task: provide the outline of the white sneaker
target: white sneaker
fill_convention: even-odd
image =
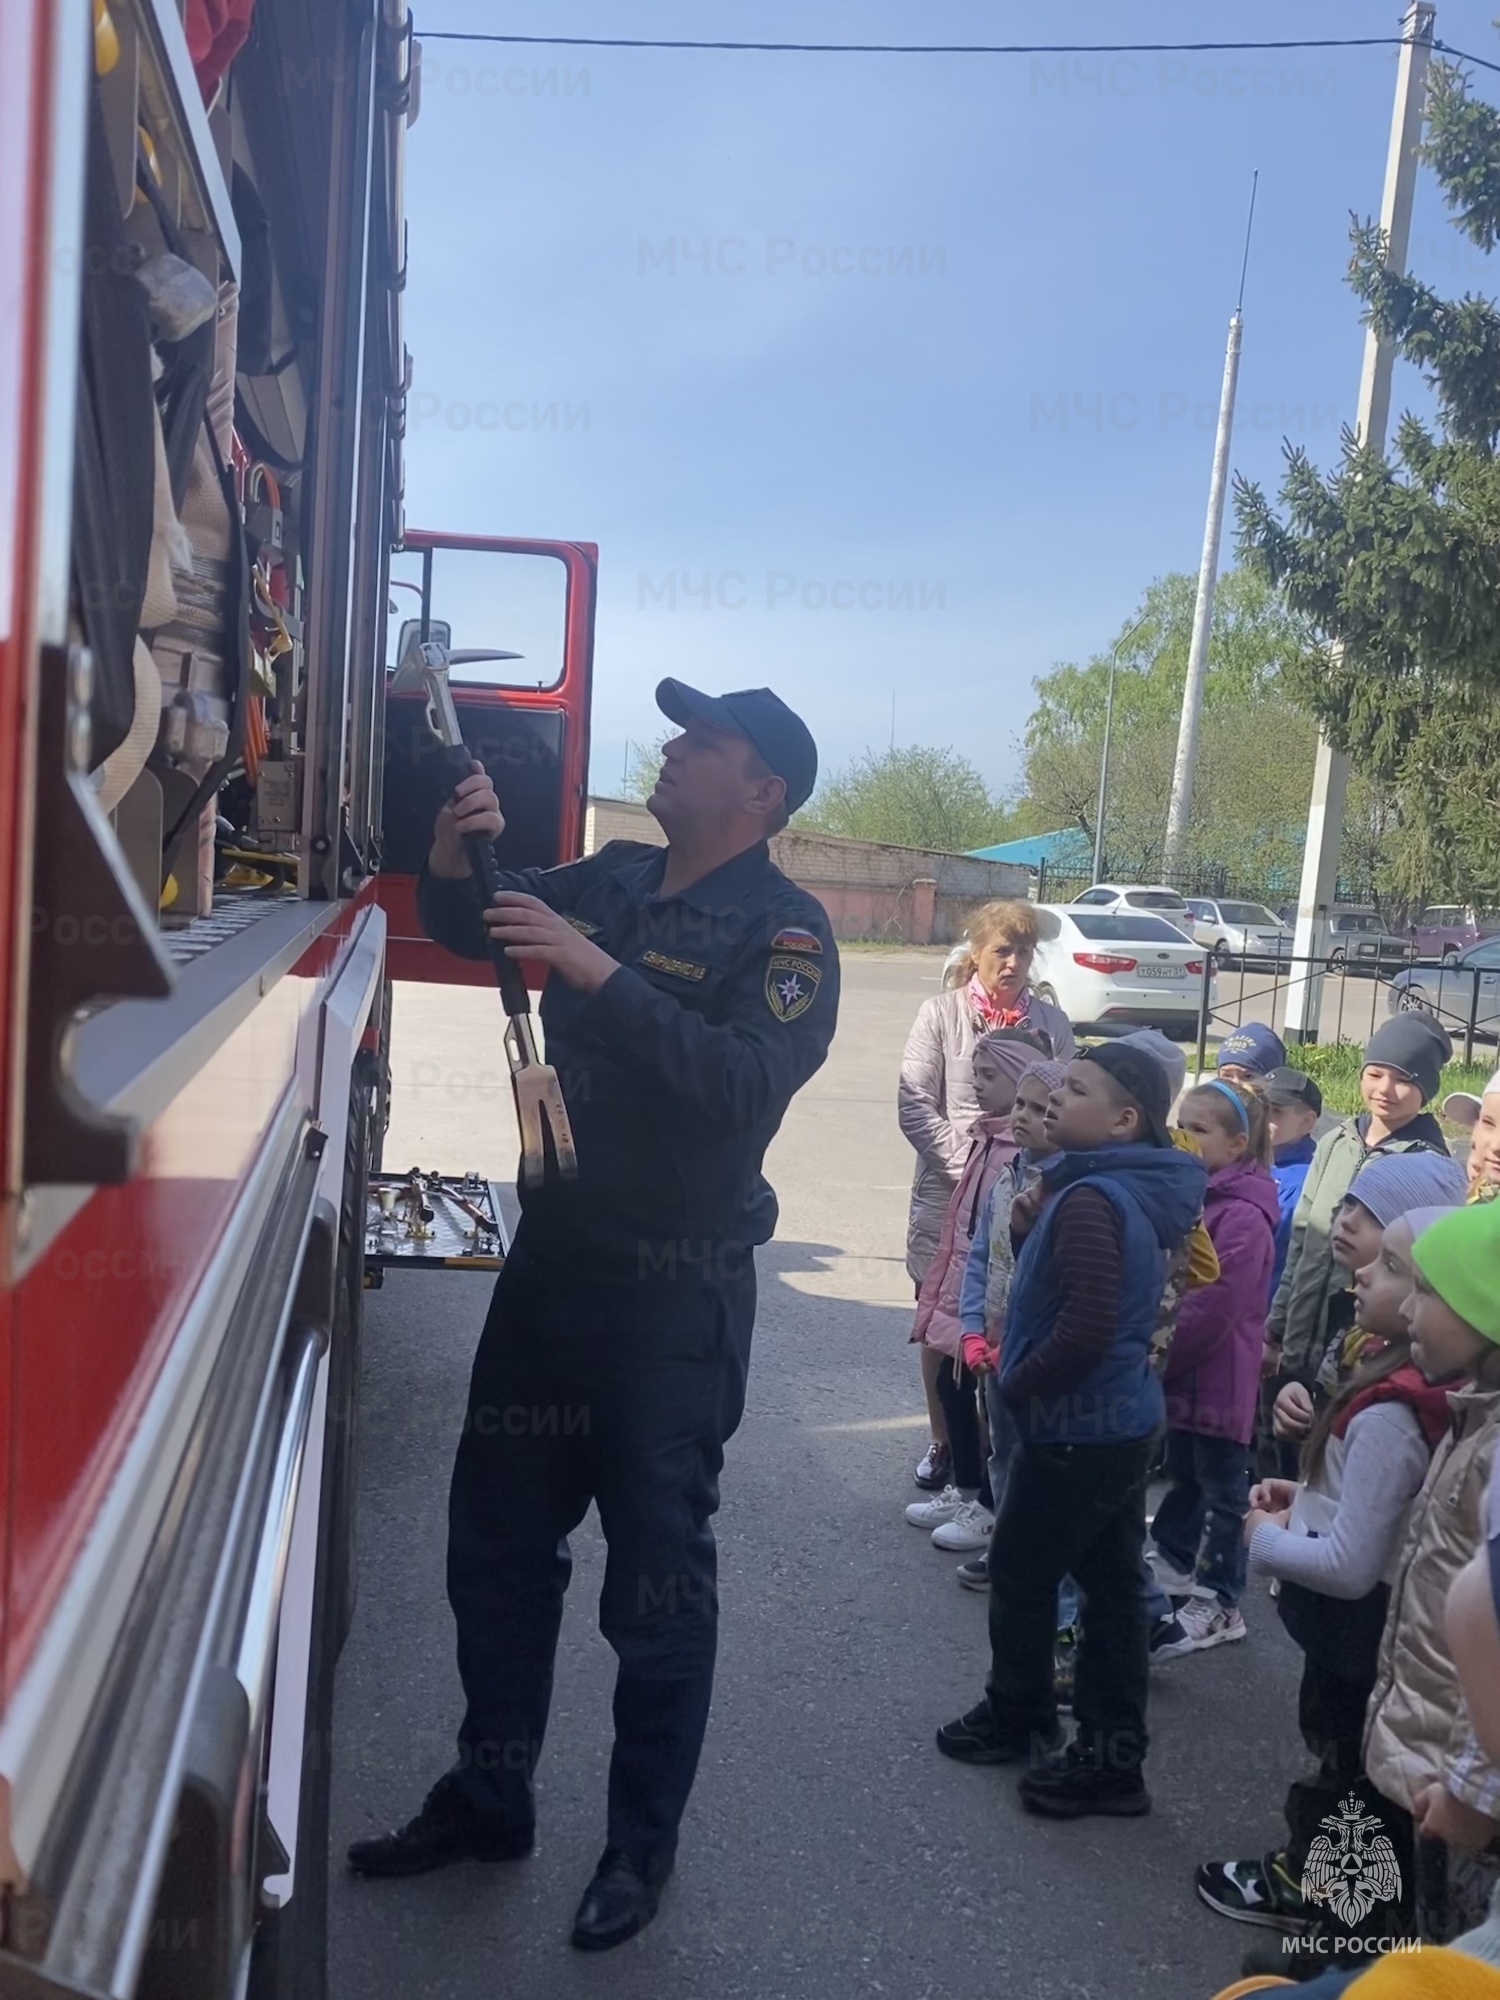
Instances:
[[[1179,1570],[1153,1542],[1147,1546],[1147,1561],[1156,1582],[1169,1597],[1175,1599],[1191,1598],[1200,1599],[1213,1594],[1198,1584],[1195,1574]]]
[[[946,1551],[963,1552],[987,1549],[994,1526],[994,1514],[976,1499],[964,1503],[947,1523],[935,1528],[931,1538],[934,1546]]]
[[[1247,1636],[1247,1628],[1239,1609],[1223,1607],[1216,1599],[1194,1599],[1179,1610],[1178,1621],[1193,1651],[1207,1650],[1223,1644],[1243,1639]]]
[[[961,1493],[954,1485],[948,1484],[932,1499],[910,1503],[905,1507],[905,1518],[911,1525],[930,1531],[951,1521],[965,1504]]]

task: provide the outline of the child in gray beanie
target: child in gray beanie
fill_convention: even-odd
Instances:
[[[1289,1250],[1268,1320],[1267,1343],[1279,1382],[1298,1381],[1312,1388],[1330,1343],[1330,1307],[1348,1285],[1348,1267],[1334,1257],[1333,1233],[1355,1175],[1377,1156],[1405,1156],[1420,1152],[1448,1154],[1440,1124],[1425,1108],[1438,1091],[1443,1065],[1452,1058],[1452,1042],[1439,1024],[1425,1015],[1407,1014],[1387,1019],[1366,1044],[1360,1082],[1364,1110],[1342,1122],[1318,1142],[1294,1216]]]

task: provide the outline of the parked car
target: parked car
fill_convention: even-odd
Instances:
[[[1412,966],[1397,974],[1391,984],[1387,1002],[1390,1012],[1422,1012],[1436,1015],[1453,1034],[1466,1027],[1472,1014],[1476,1028],[1491,1039],[1500,1039],[1500,936],[1486,938],[1461,953],[1456,962],[1432,966]]]
[[[1037,906],[1057,919],[1057,936],[1039,942],[1031,974],[1041,996],[1061,1006],[1075,1027],[1150,1025],[1184,1037],[1193,1033],[1199,1015],[1205,952],[1163,915],[1128,907],[1105,910],[1073,904]]]
[[[1192,937],[1213,951],[1220,964],[1271,964],[1288,959],[1292,955],[1294,931],[1263,904],[1234,900],[1188,898],[1185,903],[1192,920]]]
[[[1080,907],[1107,910],[1132,909],[1154,911],[1176,926],[1190,942],[1193,938],[1191,917],[1184,899],[1178,892],[1163,885],[1137,884],[1100,884],[1092,887],[1073,899],[1068,908]]]
[[[1464,951],[1481,941],[1488,931],[1472,906],[1433,906],[1423,911],[1412,928],[1418,959],[1456,964]]]
[[[1377,972],[1411,963],[1410,940],[1389,930],[1374,907],[1333,905],[1322,927],[1322,945],[1329,968],[1361,969]]]

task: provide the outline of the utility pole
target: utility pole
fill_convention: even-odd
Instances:
[[[1294,967],[1287,1000],[1286,1031],[1289,1041],[1317,1042],[1321,1016],[1323,969],[1310,963],[1322,950],[1321,923],[1335,897],[1350,761],[1320,735],[1310,806],[1293,951]],[[1411,0],[1405,14],[1380,220],[1386,246],[1385,267],[1398,275],[1405,272],[1435,15],[1431,0]],[[1360,442],[1378,451],[1385,446],[1396,347],[1370,329],[1366,333],[1355,430]]]
[[[1148,621],[1143,619],[1119,640],[1111,653],[1097,805],[1092,881],[1096,884],[1103,879],[1104,843],[1110,756],[1117,669],[1120,655],[1144,630]]]
[[[1188,830],[1222,529],[1243,326],[1242,310],[1258,173],[1253,178],[1238,302],[1230,319],[1203,545],[1165,840],[1164,860],[1169,870],[1179,862]]]

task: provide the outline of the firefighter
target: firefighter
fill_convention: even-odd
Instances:
[[[579,863],[509,874],[481,922],[514,955],[548,968],[540,1010],[548,1059],[559,1072],[578,1157],[578,1177],[521,1189],[522,1216],[480,1337],[450,1490],[448,1580],[466,1706],[457,1759],[404,1828],[351,1846],[349,1864],[363,1875],[411,1875],[467,1856],[495,1862],[523,1857],[534,1842],[533,1776],[545,1732],[572,1533],[596,1501],[608,1551],[598,1619],[618,1658],[606,1848],[578,1909],[571,1941],[581,1949],[606,1950],[650,1923],[669,1873],[709,1714],[717,1625],[715,1513],[724,1446],[742,1417],[756,1296],[753,1248],[771,1238],[778,1210],[761,1162],[793,1095],[824,1062],[837,1020],[838,958],[823,908],[773,866],[766,841],[813,792],[818,757],[808,728],[769,688],[711,696],[667,679],[656,700],[682,732],[668,741],[650,806],[668,845],[614,842]],[[501,804],[478,763],[440,814],[417,896],[422,922],[432,938],[466,957],[485,957],[485,940],[462,837],[501,834]]]

